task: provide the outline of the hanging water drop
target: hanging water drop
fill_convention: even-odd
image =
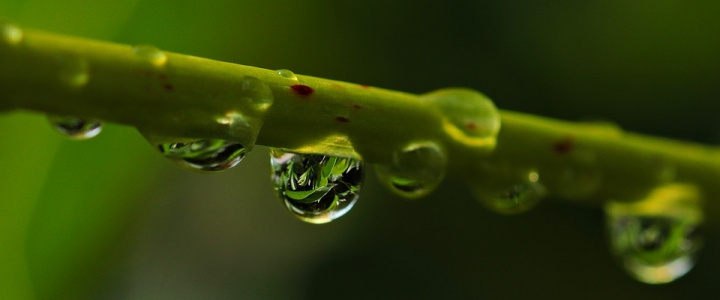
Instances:
[[[285,206],[293,215],[306,222],[317,224],[327,223],[344,215],[352,208],[358,199],[364,173],[363,162],[357,159],[311,154],[302,154],[287,152],[277,149],[271,149],[272,178],[275,191]]]
[[[143,133],[143,136],[163,154],[169,160],[186,169],[203,173],[224,171],[237,165],[247,154],[252,149],[252,145],[246,146],[238,142],[228,141],[220,139],[192,139],[170,138]]]
[[[72,116],[57,116],[51,115],[47,118],[55,129],[66,137],[77,140],[84,140],[92,138],[98,135],[102,129],[102,121],[91,119],[84,119]]]
[[[539,174],[535,171],[530,171],[520,178],[516,182],[508,183],[496,182],[491,179],[487,179],[484,183],[470,185],[471,190],[477,200],[493,211],[504,214],[516,214],[525,212],[536,206],[542,199],[546,193],[546,189],[539,181]],[[508,178],[504,176],[497,176],[501,178]]]
[[[496,138],[500,129],[500,116],[498,111],[493,102],[481,93],[470,89],[462,88],[448,88],[431,92],[421,96],[421,100],[433,103],[444,116],[442,125],[444,130],[450,137],[459,142],[467,145],[485,148],[490,150],[494,148],[496,144]]]
[[[378,179],[391,190],[397,194],[407,198],[418,198],[429,194],[441,183],[445,176],[447,162],[447,158],[445,152],[433,142],[419,142],[417,143],[412,143],[400,150],[393,153],[393,160],[392,164],[386,165],[376,165],[375,168]]]
[[[133,48],[133,52],[141,59],[149,63],[154,66],[159,67],[163,66],[167,62],[168,58],[164,52],[153,46],[149,45],[138,45]]]
[[[292,81],[297,81],[298,79],[296,75],[291,71],[286,69],[281,69],[276,72],[281,76],[287,79],[294,80]]]
[[[0,22],[0,41],[7,44],[12,45],[17,45],[22,41],[23,37],[23,32],[21,28],[16,25],[9,23],[4,23]]]
[[[610,244],[614,253],[628,273],[639,281],[651,284],[659,284],[671,282],[684,275],[691,270],[695,263],[695,257],[702,244],[702,239],[696,234],[701,221],[701,211],[697,205],[700,197],[695,186],[673,184],[654,190],[648,198],[642,201],[629,203],[621,202],[611,202],[605,207]]]

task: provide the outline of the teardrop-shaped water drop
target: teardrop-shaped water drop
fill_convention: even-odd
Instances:
[[[23,32],[21,28],[16,25],[10,23],[6,23],[0,22],[0,42],[11,45],[17,45],[22,41],[23,37]]]
[[[98,135],[102,129],[102,121],[91,119],[84,119],[73,116],[59,116],[49,115],[48,119],[52,126],[61,134],[69,138],[77,140],[84,140],[92,138]]]
[[[285,69],[276,70],[278,71],[276,72],[281,76],[287,79],[294,80],[292,81],[297,81],[298,79],[296,75],[292,71]]]
[[[470,187],[476,199],[493,211],[504,214],[516,214],[525,212],[536,206],[546,194],[546,189],[539,181],[539,176],[537,172],[532,171],[513,183],[490,182],[478,184],[471,184]]]
[[[393,163],[388,165],[376,165],[375,168],[379,181],[386,185],[389,189],[397,194],[407,198],[418,198],[429,194],[441,183],[445,176],[447,161],[446,153],[434,142],[417,142],[412,143],[400,150],[393,153]]]
[[[252,148],[252,146],[247,147],[239,142],[228,141],[220,139],[192,139],[172,138],[143,133],[143,136],[163,154],[169,160],[186,169],[203,173],[224,171],[237,165],[249,152]]]
[[[450,137],[459,142],[467,145],[490,149],[494,148],[496,144],[496,138],[500,129],[500,115],[494,103],[484,95],[472,89],[460,88],[446,88],[422,95],[420,99],[427,102],[433,103],[443,115],[443,122],[442,126],[444,130]]]
[[[344,215],[353,207],[358,198],[364,175],[363,162],[357,159],[311,154],[301,154],[283,151],[279,149],[271,149],[272,178],[275,191],[285,206],[293,215],[306,222],[317,224],[327,223]]]
[[[700,210],[687,205],[698,197],[695,189],[691,189],[678,185],[673,185],[656,191],[645,201],[629,203],[611,202],[605,207],[609,237],[612,250],[628,273],[639,281],[651,284],[659,284],[671,282],[689,272],[695,264],[695,255],[703,243],[697,232],[700,221]],[[670,202],[679,202],[678,206]]]
[[[159,67],[164,66],[168,59],[165,53],[157,48],[151,45],[137,45],[133,47],[133,52],[142,60],[154,66]]]

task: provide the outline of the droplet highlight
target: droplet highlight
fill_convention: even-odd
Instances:
[[[189,140],[185,139],[175,142],[159,142],[159,140],[167,140],[167,138],[159,138],[144,134],[146,138],[151,144],[155,145],[162,155],[178,165],[189,170],[203,173],[224,171],[238,165],[251,149],[237,142],[227,141],[220,139],[203,139]]]
[[[0,23],[0,39],[3,43],[11,45],[15,45],[19,44],[22,40],[24,35],[22,29],[18,26],[14,24],[8,23]]]
[[[489,179],[484,183],[470,185],[471,190],[477,200],[492,211],[503,214],[518,214],[528,211],[536,206],[543,198],[547,192],[546,188],[539,181],[539,173],[535,171],[530,171],[516,181],[517,182],[507,183],[497,182]],[[503,176],[498,176],[502,178],[508,178]]]
[[[133,47],[133,51],[137,57],[144,61],[149,63],[154,66],[159,67],[165,65],[168,59],[165,53],[157,48],[153,46],[149,45],[138,45]]]
[[[260,112],[264,112],[270,108],[274,102],[274,97],[272,92],[268,85],[261,80],[255,77],[251,76],[245,76],[242,81],[242,90],[248,102],[256,111]]]
[[[609,202],[605,208],[608,231],[611,249],[627,272],[637,280],[650,284],[661,284],[671,282],[681,277],[691,270],[695,263],[695,257],[702,245],[702,240],[698,232],[702,217],[701,210],[697,205],[699,201],[699,194],[696,187],[690,185],[672,184],[654,190],[647,199],[637,202]]]
[[[281,76],[287,79],[294,80],[292,81],[297,81],[298,79],[295,73],[289,70],[285,69],[276,70],[278,71],[276,72]]]
[[[66,137],[76,140],[84,140],[92,138],[98,135],[102,130],[102,121],[91,119],[85,119],[72,116],[59,116],[49,115],[48,119],[54,129]]]
[[[88,62],[84,59],[79,57],[63,57],[59,60],[62,67],[59,76],[61,81],[71,88],[76,89],[81,88],[88,84],[90,77],[89,66]]]
[[[444,178],[446,173],[447,160],[447,156],[443,150],[434,142],[418,142],[409,144],[409,145],[393,153],[393,160],[392,164],[386,165],[376,165],[375,169],[378,180],[393,192],[403,197],[412,199],[422,197],[427,195],[434,191]]]
[[[490,149],[494,149],[496,142],[496,138],[500,129],[500,114],[492,101],[484,95],[474,90],[463,88],[449,88],[435,91],[422,95],[421,100],[434,104],[443,115],[442,126],[446,133],[455,140],[468,145]]]
[[[272,148],[271,153],[272,179],[276,193],[288,211],[298,218],[306,222],[317,224],[327,223],[344,215],[354,206],[358,199],[364,175],[364,167],[362,161],[353,158],[337,157],[314,154],[303,154],[288,152]]]

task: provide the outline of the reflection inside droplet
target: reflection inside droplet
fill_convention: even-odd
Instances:
[[[273,173],[272,178],[275,190],[284,205],[293,215],[306,222],[317,224],[327,223],[344,215],[352,208],[358,199],[364,173],[363,163],[358,159],[311,154],[301,154],[283,151],[279,149],[271,149],[271,164]]]
[[[397,194],[407,198],[415,198],[422,197],[432,192],[443,180],[446,172],[447,158],[445,152],[433,142],[419,142],[412,143],[400,150],[393,152],[393,163],[388,165],[376,165],[375,168],[379,181],[391,190]]]
[[[77,140],[84,140],[92,138],[98,135],[102,129],[102,121],[91,119],[84,119],[72,116],[61,116],[49,115],[48,118],[53,128],[66,137]]]

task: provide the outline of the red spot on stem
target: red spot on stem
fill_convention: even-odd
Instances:
[[[574,138],[571,136],[567,136],[561,140],[554,143],[552,146],[553,151],[557,153],[562,155],[570,153],[573,149],[574,145]]]
[[[174,90],[174,86],[171,84],[167,84],[167,83],[163,85],[163,88],[168,91],[172,91]]]
[[[475,130],[477,127],[475,123],[473,122],[469,122],[466,124],[466,128],[470,130]]]
[[[314,89],[306,85],[298,84],[294,85],[292,85],[291,88],[296,94],[303,96],[307,96],[311,95],[314,91]]]
[[[336,117],[335,120],[342,123],[348,123],[351,121],[347,118],[343,117]]]
[[[365,89],[369,89],[371,87],[367,85],[362,84],[364,85],[360,85],[361,88]]]
[[[353,104],[352,107],[357,110],[361,109],[362,108],[361,106],[357,104]]]

